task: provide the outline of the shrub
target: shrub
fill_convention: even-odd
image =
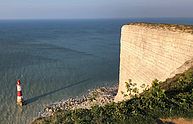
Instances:
[[[95,124],[111,124],[124,123],[131,124],[136,123],[141,124],[156,123],[158,118],[176,117],[180,117],[193,118],[193,68],[180,75],[176,75],[174,78],[166,80],[165,82],[160,82],[157,80],[153,81],[151,88],[147,89],[139,96],[135,95],[129,100],[118,103],[113,103],[103,106],[104,107],[98,106],[93,106],[92,109],[85,109],[69,110],[62,112],[56,112],[53,117],[41,118],[37,119],[34,123],[66,123],[70,124],[71,123],[90,124],[94,123]],[[129,83],[126,83],[129,92],[136,90],[130,80]]]

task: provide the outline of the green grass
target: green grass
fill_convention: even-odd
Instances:
[[[142,124],[156,124],[160,118],[176,118],[180,117],[192,119],[193,117],[193,68],[189,69],[189,70],[182,74],[176,75],[173,79],[168,79],[164,82],[160,82],[156,80],[153,83],[152,87],[148,90],[144,91],[144,93],[129,100],[118,103],[113,103],[103,106],[104,107],[99,106],[95,106],[90,109],[83,109],[71,110],[61,111],[55,112],[53,116],[44,118],[39,118],[34,121],[33,124],[51,124],[49,123],[58,124],[62,123],[71,124],[115,124],[119,123],[124,124],[135,124],[133,123]]]

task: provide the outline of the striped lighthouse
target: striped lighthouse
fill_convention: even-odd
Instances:
[[[17,104],[20,106],[24,105],[23,104],[23,98],[22,93],[21,82],[22,81],[18,80],[16,85],[17,87]]]

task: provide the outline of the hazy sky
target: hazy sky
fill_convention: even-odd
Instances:
[[[0,0],[0,19],[46,19],[50,18],[53,19],[86,18],[118,18],[141,17],[193,17],[193,0]]]

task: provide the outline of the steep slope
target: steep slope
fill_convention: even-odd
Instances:
[[[138,88],[140,93],[143,90],[140,87],[142,84],[151,85],[151,81],[155,79],[162,81],[184,71],[190,67],[191,63],[185,64],[184,63],[190,61],[193,57],[193,26],[183,25],[158,24],[142,23],[131,23],[122,27],[121,35],[120,58],[120,63],[119,84],[118,93],[115,99],[116,102],[129,98],[130,97],[124,97],[124,94],[127,94],[127,91],[125,82],[127,82],[130,80],[134,83],[136,83]],[[182,67],[183,63],[185,66]]]

